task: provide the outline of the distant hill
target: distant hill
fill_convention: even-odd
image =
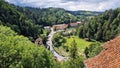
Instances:
[[[103,13],[103,12],[91,11],[84,11],[80,10],[82,11],[67,11],[76,16],[95,16]]]
[[[68,23],[77,21],[77,17],[73,15],[72,14],[67,12],[63,9],[59,8],[45,8],[41,9],[37,8],[25,7],[19,7],[18,10],[19,11],[23,13],[28,17],[33,20],[36,24],[43,25],[43,26],[57,24]]]
[[[42,25],[50,25],[57,24],[68,23],[72,22],[81,21],[83,18],[83,20],[87,18],[89,16],[95,16],[100,14],[103,12],[94,12],[90,11],[92,12],[88,11],[68,11],[64,9],[60,8],[52,8],[54,7],[49,8],[45,8],[41,9],[37,8],[25,7],[26,8],[20,7],[19,6],[18,10],[21,11],[21,12],[26,14],[26,16],[33,20],[35,23]]]
[[[76,16],[78,20],[84,21],[86,22],[89,21],[92,17],[105,13],[103,12],[91,11],[86,11],[80,10],[82,11],[78,10],[80,11],[67,11],[70,13]]]

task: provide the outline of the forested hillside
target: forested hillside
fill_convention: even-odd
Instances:
[[[86,18],[91,16],[95,16],[99,14],[100,14],[100,12],[96,12],[82,11],[68,11],[61,8],[51,8],[53,7],[49,8],[44,8],[42,9],[38,8],[24,7],[18,7],[18,10],[23,13],[28,17],[33,20],[36,24],[45,25],[43,26],[47,25],[60,24],[65,23],[69,23],[79,21],[86,19]]]
[[[69,11],[70,13],[76,16],[79,16],[77,15],[82,16],[93,16],[98,15],[103,13],[103,12],[91,11],[84,11],[80,10],[82,11]]]
[[[100,41],[106,41],[111,39],[115,37],[120,34],[120,8],[119,8],[115,10],[109,10],[104,13],[104,14],[96,16],[97,17],[92,18],[92,20],[91,20],[87,23],[84,24],[79,27],[78,32],[79,37],[88,38],[90,39],[88,40],[92,40],[92,39]]]
[[[18,10],[23,13],[28,17],[31,19],[37,24],[46,26],[47,25],[60,24],[64,23],[68,23],[77,21],[77,17],[67,12],[63,9],[59,8],[45,8],[47,9],[43,8],[44,9],[34,8],[27,7],[25,8],[19,7]]]
[[[91,19],[92,17],[102,14],[104,12],[91,11],[84,11],[80,10],[82,11],[67,11],[69,12],[77,17],[78,20],[85,21],[85,22]]]
[[[16,6],[9,4],[3,0],[0,0],[0,21],[2,21],[2,23],[0,23],[6,26],[11,27],[11,29],[12,29],[18,33],[19,34],[21,34],[30,38],[33,40],[37,38],[42,32],[42,29],[40,25],[35,25],[35,23],[32,23],[34,22],[30,19],[26,17],[28,16],[24,16],[26,15],[18,11]]]
[[[44,47],[39,47],[28,40],[28,38],[21,36],[17,35],[14,31],[7,27],[3,26],[0,25],[0,68],[42,68],[40,67],[45,68],[51,68],[51,67],[53,68],[55,64],[55,62],[54,58],[50,52],[51,51],[49,51]]]

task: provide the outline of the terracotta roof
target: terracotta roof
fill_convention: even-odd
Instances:
[[[94,57],[89,59],[84,62],[87,68],[120,68],[120,36],[118,36],[118,37],[112,40],[107,42],[108,43],[105,43],[103,47],[104,47],[104,50],[98,55]]]
[[[38,38],[35,40],[35,44],[43,45],[41,44],[43,44],[42,39],[43,38]]]
[[[75,27],[73,26],[78,26],[79,23],[70,23],[70,26]]]
[[[57,30],[62,30],[68,27],[68,24],[60,24],[58,25],[53,25],[53,28]]]

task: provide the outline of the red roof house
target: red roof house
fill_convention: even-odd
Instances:
[[[86,68],[120,68],[120,36],[112,40],[107,42],[108,43],[105,43],[103,47],[104,47],[104,50],[98,55],[85,61],[84,63],[85,63]]]
[[[53,29],[56,30],[63,30],[67,28],[68,26],[68,24],[61,24],[57,25],[53,25]]]
[[[35,40],[35,44],[42,45],[43,44],[42,39],[43,38],[38,38]]]

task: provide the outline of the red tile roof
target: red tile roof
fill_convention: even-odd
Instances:
[[[104,50],[98,55],[94,57],[89,59],[84,62],[87,68],[120,68],[120,36],[118,36],[118,37],[112,40],[107,42],[108,43],[105,43],[103,47],[104,47]]]
[[[68,24],[61,24],[57,25],[53,25],[53,28],[56,30],[63,30],[67,28],[68,26]]]
[[[79,23],[70,23],[71,28],[72,27],[74,27],[78,26]]]
[[[43,38],[38,38],[35,40],[35,44],[43,45],[41,44],[43,44],[42,39]]]

